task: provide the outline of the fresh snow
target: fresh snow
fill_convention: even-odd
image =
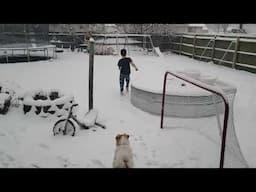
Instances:
[[[93,126],[97,120],[98,111],[95,109],[91,109],[93,110],[90,110],[87,114],[82,117],[78,117],[77,119],[80,120],[78,121],[85,125],[89,127]]]
[[[76,136],[53,136],[52,129],[58,118],[51,115],[47,118],[42,118],[32,113],[23,114],[22,108],[11,107],[7,115],[0,115],[0,167],[8,167],[51,168],[55,167],[90,168],[111,168],[115,149],[115,136],[120,133],[126,133],[130,135],[130,142],[134,155],[135,168],[161,168],[165,167],[180,168],[190,167],[195,168],[200,167],[218,167],[220,152],[220,139],[216,117],[196,119],[165,118],[165,128],[160,130],[160,116],[151,115],[136,108],[130,102],[130,92],[121,97],[119,90],[119,73],[117,65],[120,56],[94,56],[94,107],[98,112],[97,121],[106,126],[106,130],[97,127],[87,130],[80,130]],[[255,127],[256,109],[255,97],[256,93],[256,75],[243,71],[235,70],[225,67],[193,60],[184,56],[170,54],[162,57],[139,55],[130,55],[140,70],[136,72],[132,67],[131,82],[136,84],[136,80],[148,76],[155,77],[144,79],[149,86],[158,83],[162,83],[165,71],[181,71],[194,69],[206,74],[210,74],[218,79],[231,84],[238,88],[234,104],[234,119],[237,137],[242,151],[250,167],[256,167],[256,147],[255,143],[256,131]],[[88,74],[89,58],[88,54],[66,51],[58,55],[58,58],[50,62],[46,61],[0,65],[0,82],[8,81],[19,85],[25,91],[58,89],[62,92],[72,93],[76,101],[79,105],[77,110],[78,116],[83,117],[88,111]],[[170,86],[168,91],[172,91]]]

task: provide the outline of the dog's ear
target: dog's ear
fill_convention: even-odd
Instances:
[[[115,139],[118,140],[120,139],[121,135],[119,134],[117,135],[116,135]]]

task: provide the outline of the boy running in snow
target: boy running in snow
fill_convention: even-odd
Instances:
[[[130,64],[134,67],[137,72],[138,70],[138,69],[130,57],[126,57],[126,49],[122,49],[121,52],[121,54],[122,58],[118,61],[118,65],[120,72],[120,79],[119,77],[120,85],[120,92],[123,96],[124,81],[126,81],[126,89],[127,93],[129,89],[130,75]]]

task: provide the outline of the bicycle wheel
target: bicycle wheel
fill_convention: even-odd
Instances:
[[[73,119],[68,119],[66,127],[66,131],[65,132],[65,127],[66,119],[62,119],[58,120],[55,124],[53,128],[53,132],[54,136],[57,135],[67,135],[74,136],[76,132],[76,128],[77,126],[75,122],[73,121],[71,120]]]

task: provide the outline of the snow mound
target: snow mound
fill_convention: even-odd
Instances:
[[[85,125],[85,126],[89,127],[94,126],[98,115],[98,111],[95,109],[90,110],[86,115],[85,113],[85,116],[83,118],[79,117],[77,117],[78,121]]]

